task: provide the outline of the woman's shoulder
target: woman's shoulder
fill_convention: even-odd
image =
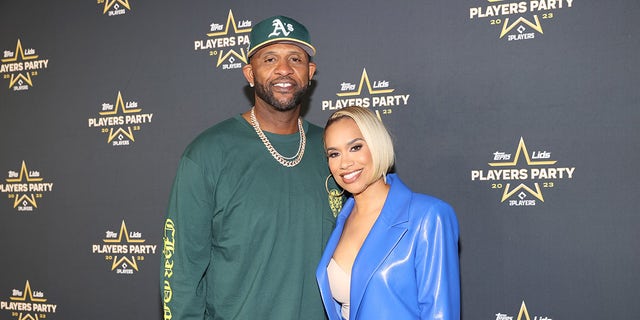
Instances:
[[[396,174],[387,174],[387,181],[391,183],[391,191],[390,196],[393,196],[396,200],[398,205],[402,203],[401,207],[409,209],[408,216],[409,220],[416,219],[422,220],[426,217],[441,216],[453,216],[455,219],[455,214],[451,205],[445,201],[434,196],[414,191],[403,183]]]
[[[418,218],[437,217],[451,217],[455,218],[455,213],[453,207],[445,201],[439,198],[427,194],[417,193],[413,192],[410,208],[410,217]]]
[[[445,201],[432,195],[415,192],[412,192],[412,202],[414,202],[420,205],[426,206],[447,207],[451,207],[451,205]]]

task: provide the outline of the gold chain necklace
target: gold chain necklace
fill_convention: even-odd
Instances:
[[[254,111],[255,107],[252,107],[250,115],[251,124],[257,134],[267,149],[274,158],[276,160],[281,164],[286,167],[293,167],[300,163],[303,157],[305,149],[306,143],[306,138],[303,127],[302,122],[300,118],[298,118],[298,126],[300,137],[300,142],[299,147],[297,152],[294,156],[290,157],[285,157],[280,154],[273,146],[268,139],[260,127]]]

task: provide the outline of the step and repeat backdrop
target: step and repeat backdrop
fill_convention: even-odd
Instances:
[[[461,228],[460,249],[463,320],[524,320],[631,319],[640,315],[640,216],[636,202],[640,196],[640,131],[639,1],[552,0],[316,1],[219,1],[77,0],[73,1],[1,1],[0,14],[0,319],[162,319],[159,277],[163,223],[169,192],[179,158],[186,145],[203,129],[250,108],[252,93],[240,71],[245,62],[249,30],[260,20],[278,14],[290,16],[307,25],[317,50],[318,71],[304,106],[306,119],[322,126],[331,112],[355,103],[374,110],[392,131],[397,149],[396,172],[416,191],[440,197],[454,206]]]

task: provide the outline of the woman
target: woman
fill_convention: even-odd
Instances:
[[[326,311],[330,320],[354,320],[459,319],[459,309],[458,224],[453,210],[447,203],[430,196],[414,193],[403,184],[395,174],[387,174],[394,162],[394,152],[390,136],[381,121],[370,111],[361,107],[347,107],[332,114],[326,124],[324,138],[330,171],[337,183],[352,196],[345,203],[336,221],[336,227],[329,240],[316,273]]]

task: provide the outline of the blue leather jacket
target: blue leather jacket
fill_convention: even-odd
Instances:
[[[458,224],[454,211],[448,204],[436,198],[422,194],[414,193],[405,186],[395,174],[388,174],[387,181],[391,187],[382,211],[369,233],[354,262],[351,277],[350,302],[350,320],[419,319],[435,319],[456,320],[460,318],[460,296],[458,242],[459,231]],[[354,201],[351,197],[345,204],[336,221],[336,227],[329,240],[316,272],[317,279],[327,314],[330,320],[340,320],[340,305],[332,298],[327,273],[327,267],[340,238],[344,224],[354,205]]]

